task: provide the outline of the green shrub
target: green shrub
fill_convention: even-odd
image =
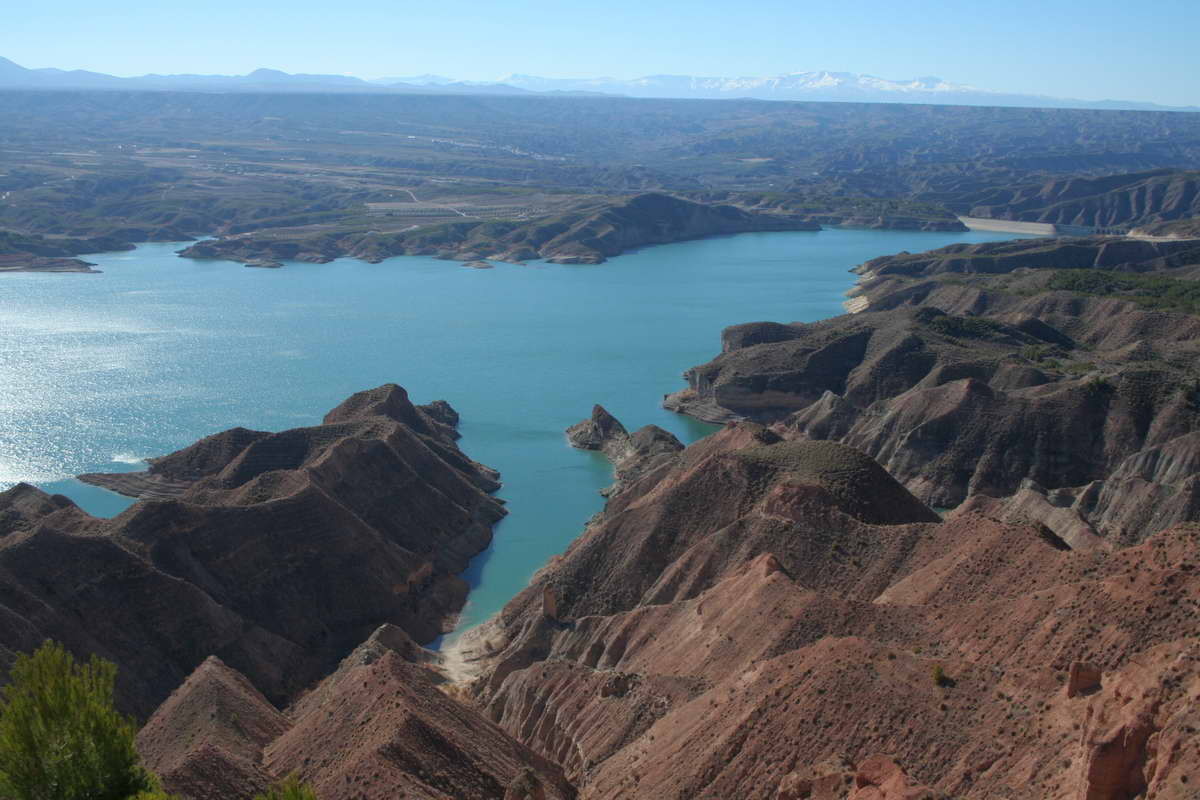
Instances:
[[[136,727],[131,719],[119,714],[112,705],[116,666],[95,656],[86,664],[79,664],[61,645],[48,641],[31,655],[20,654],[11,669],[11,681],[0,700],[0,796],[10,800],[129,800],[139,796],[161,797],[155,778],[140,765],[134,742]]]
[[[293,774],[269,789],[267,793],[256,795],[255,800],[318,800],[316,793],[310,786],[301,782],[297,776]]]
[[[935,664],[932,670],[932,677],[936,686],[944,688],[953,686],[955,682],[945,673],[941,664]]]

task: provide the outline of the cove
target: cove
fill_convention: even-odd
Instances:
[[[842,313],[843,294],[854,282],[847,269],[877,255],[1014,237],[1003,233],[935,233],[834,229],[822,231],[745,234],[646,248],[595,266],[507,265],[480,271],[425,257],[398,257],[376,265],[346,259],[322,265],[293,262],[278,270],[249,269],[230,262],[180,260],[178,243],[143,244],[136,251],[88,256],[102,275],[6,274],[0,281],[0,489],[22,480],[68,495],[90,512],[108,517],[129,505],[126,499],[70,479],[81,472],[142,468],[141,458],[167,453],[231,426],[275,430],[310,424],[355,391],[388,382],[400,383],[417,403],[446,398],[461,414],[462,447],[469,456],[499,470],[510,515],[498,525],[493,546],[473,562],[467,577],[474,588],[461,627],[474,625],[500,609],[552,555],[562,551],[603,503],[597,492],[610,481],[610,468],[600,455],[569,449],[562,432],[601,403],[631,429],[655,423],[690,443],[713,429],[659,408],[662,396],[681,387],[680,372],[715,355],[723,326],[757,320],[810,321]]]

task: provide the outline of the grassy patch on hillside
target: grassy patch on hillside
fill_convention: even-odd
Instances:
[[[916,319],[937,333],[954,339],[988,339],[1003,333],[1004,325],[986,318],[949,315],[935,308],[927,307],[917,310]]]
[[[1187,280],[1153,275],[1146,275],[1100,270],[1062,270],[1053,275],[1047,285],[1049,289],[1065,290],[1093,296],[1114,297],[1132,301],[1150,309],[1200,314],[1200,281]]]

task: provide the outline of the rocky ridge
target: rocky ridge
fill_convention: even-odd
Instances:
[[[429,641],[453,624],[468,587],[458,575],[491,540],[491,527],[505,512],[489,492],[498,487],[496,473],[467,459],[454,444],[449,406],[414,407],[401,387],[389,385],[354,395],[327,415],[322,425],[272,434],[235,428],[155,461],[146,474],[86,477],[94,483],[148,498],[111,520],[92,518],[68,500],[22,484],[0,494],[0,588],[3,598],[0,646],[6,659],[52,637],[79,654],[97,653],[119,665],[118,697],[126,709],[146,715],[211,654],[248,677],[272,702],[283,702],[326,672],[382,622],[394,623],[418,641]]]
[[[590,417],[566,430],[566,436],[572,446],[582,449],[601,451],[612,464],[614,468],[615,483],[601,492],[606,496],[615,493],[648,471],[669,462],[684,446],[674,435],[657,426],[647,425],[630,435],[623,425],[601,406],[596,404]]]
[[[1200,421],[1195,369],[1200,317],[1146,307],[1155,297],[1117,294],[1103,296],[1053,288],[1064,274],[1128,274],[1166,277],[1171,291],[1186,292],[1200,259],[1195,242],[1140,242],[1113,238],[993,243],[874,259],[857,269],[864,276],[856,292],[866,311],[810,324],[753,323],[730,327],[722,335],[722,355],[685,373],[690,387],[668,398],[666,406],[712,421],[749,418],[772,424],[777,431],[843,442],[872,455],[918,497],[938,507],[988,508],[1005,518],[1037,520],[1076,546],[1134,540],[1168,524],[1196,519],[1194,467],[1187,455]],[[994,502],[1009,497],[1004,512]]]

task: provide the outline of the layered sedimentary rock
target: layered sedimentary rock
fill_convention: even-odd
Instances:
[[[190,800],[248,800],[269,783],[293,773],[311,785],[323,800],[391,800],[395,798],[502,798],[514,784],[547,800],[567,800],[576,794],[557,766],[517,742],[469,706],[443,691],[444,679],[426,665],[432,654],[419,648],[401,629],[385,624],[341,662],[340,667],[282,713],[270,705],[243,676],[211,657],[159,708],[138,736],[139,751],[168,788]]]
[[[479,675],[473,691],[496,723],[532,748],[562,764],[585,798],[977,797],[982,798],[1187,798],[1200,756],[1187,733],[1200,680],[1200,652],[1192,634],[1200,602],[1200,527],[1184,526],[1149,536],[1127,550],[1074,549],[1040,526],[1008,524],[966,513],[944,523],[867,456],[841,444],[787,439],[796,433],[742,421],[692,446],[616,494],[579,539],[461,649]]]
[[[33,649],[43,638],[57,639],[79,654],[96,653],[119,665],[119,698],[127,709],[146,715],[210,655],[246,675],[266,696],[279,703],[325,673],[382,622],[394,623],[422,642],[445,631],[463,604],[467,586],[457,575],[491,540],[491,527],[505,512],[488,492],[497,487],[496,473],[467,459],[456,447],[444,407],[435,416],[410,403],[403,389],[390,385],[355,395],[327,415],[322,425],[276,433],[232,429],[155,461],[146,475],[88,476],[92,482],[148,497],[109,521],[90,517],[68,500],[22,485],[0,494],[0,615],[0,646],[10,652]]]
[[[772,213],[757,213],[727,205],[707,205],[652,192],[601,205],[591,205],[557,216],[531,220],[471,221],[433,226],[394,234],[346,233],[297,240],[245,237],[205,240],[180,251],[184,257],[241,260],[293,260],[323,262],[345,256],[377,261],[396,255],[431,255],[472,263],[487,259],[512,262],[544,259],[557,263],[598,263],[633,248],[732,233],[781,230],[820,230],[820,225],[801,216]]]
[[[1134,296],[1091,296],[1052,288],[1057,266],[1115,269],[1169,276],[1167,287],[1187,286],[1197,254],[1190,244],[1099,239],[1082,244],[1025,242],[948,248],[914,256],[905,254],[867,262],[860,296],[868,310],[811,324],[750,323],[725,329],[720,356],[684,373],[690,387],[667,398],[666,406],[711,421],[752,418],[810,438],[841,441],[872,455],[919,498],[935,506],[954,507],[968,499],[1007,518],[1042,522],[1078,546],[1097,536],[1131,542],[1173,523],[1198,519],[1194,483],[1197,465],[1188,455],[1200,418],[1193,364],[1200,353],[1200,320],[1194,314],[1149,309]],[[995,510],[999,498],[1012,498],[1007,510]],[[1063,262],[1064,253],[1080,253],[1080,260]]]

